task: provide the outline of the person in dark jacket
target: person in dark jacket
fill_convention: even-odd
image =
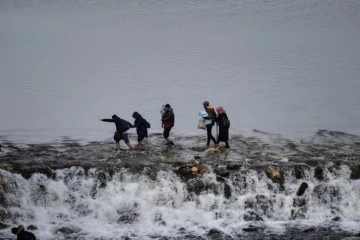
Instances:
[[[216,141],[212,134],[212,127],[214,126],[216,119],[217,115],[215,111],[213,106],[209,104],[209,102],[208,101],[204,101],[203,104],[205,110],[208,115],[208,117],[204,117],[204,119],[210,120],[212,122],[210,124],[206,124],[207,136],[207,146],[209,146],[210,142],[210,140],[212,140],[216,146]]]
[[[226,113],[222,106],[220,106],[216,108],[218,115],[216,119],[216,122],[219,127],[219,135],[217,140],[217,144],[218,146],[220,141],[225,142],[226,146],[224,147],[229,148],[230,148],[228,141],[229,139],[229,126],[224,125],[224,121],[225,123],[228,118]]]
[[[166,145],[173,146],[174,144],[170,138],[169,137],[172,127],[174,127],[175,120],[175,116],[173,110],[170,105],[171,104],[166,104],[164,110],[165,110],[162,116],[162,119],[161,119],[164,128],[163,135],[166,141]]]
[[[114,138],[116,146],[116,151],[119,151],[120,149],[120,140],[123,140],[131,150],[133,147],[130,143],[128,137],[128,133],[126,132],[131,126],[132,128],[132,124],[127,121],[123,119],[122,119],[116,115],[113,115],[111,119],[100,119],[100,121],[107,122],[111,122],[115,123],[116,129],[116,130],[114,134]]]
[[[147,128],[149,127],[147,122],[138,112],[134,112],[132,116],[135,119],[132,127],[135,128],[138,136],[138,147],[142,147],[143,145],[143,141],[146,136],[146,138],[148,137],[148,133]]]
[[[17,235],[17,240],[36,240],[36,238],[34,234],[30,232],[26,231],[25,230],[23,225],[19,225],[16,229],[15,227],[11,229],[11,231],[12,233]]]

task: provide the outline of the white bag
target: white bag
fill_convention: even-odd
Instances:
[[[205,130],[206,128],[205,124],[205,120],[201,117],[200,119],[199,117],[198,125],[198,129],[202,129]]]

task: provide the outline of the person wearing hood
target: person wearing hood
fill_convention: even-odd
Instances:
[[[137,141],[138,139],[138,147],[141,147],[143,143],[143,141],[146,136],[146,138],[148,137],[148,133],[147,128],[151,126],[150,125],[138,112],[134,112],[132,116],[135,119],[132,127],[135,128],[138,136]]]
[[[174,127],[175,117],[173,110],[170,105],[171,104],[166,104],[164,110],[165,110],[162,116],[161,120],[163,124],[164,132],[163,130],[163,135],[166,141],[166,145],[173,146],[174,144],[170,138],[169,137],[171,129]]]
[[[216,146],[216,141],[213,135],[212,134],[212,127],[214,126],[217,115],[212,105],[210,105],[208,101],[204,101],[203,104],[207,116],[206,117],[204,113],[201,114],[199,113],[200,116],[204,115],[205,122],[207,133],[207,146],[209,146],[210,142],[210,140],[212,140]]]
[[[111,122],[115,123],[116,129],[115,133],[114,134],[114,139],[116,146],[116,151],[119,151],[120,149],[120,140],[123,140],[127,145],[130,149],[133,149],[132,145],[130,143],[128,137],[128,133],[126,132],[131,126],[132,128],[132,124],[127,121],[123,119],[122,119],[116,115],[113,115],[111,119],[100,119],[100,121],[107,122]]]
[[[25,230],[23,225],[19,225],[16,229],[15,227],[11,229],[11,232],[16,235],[17,235],[17,240],[36,240],[36,238],[34,234],[30,232],[26,231]]]
[[[229,148],[230,148],[228,141],[229,139],[229,132],[230,122],[224,109],[222,106],[220,106],[216,108],[218,115],[216,119],[216,123],[218,124],[219,128],[219,135],[217,141],[217,145],[218,145],[220,141],[225,142],[226,146],[224,147]]]

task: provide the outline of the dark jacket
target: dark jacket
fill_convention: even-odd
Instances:
[[[148,137],[147,124],[146,120],[137,112],[134,112],[132,116],[135,120],[133,126],[134,127],[136,127],[136,131],[138,136],[144,137]]]
[[[132,127],[132,124],[125,120],[115,115],[111,118],[113,119],[101,119],[101,121],[106,122],[114,122],[116,127],[117,132],[121,134],[126,131],[130,127]],[[127,129],[126,129],[123,127],[127,125],[128,126]]]
[[[219,113],[216,119],[217,124],[218,122],[219,128],[219,132],[218,141],[228,141],[229,137],[229,128],[227,127],[222,126],[222,123],[224,119],[228,119],[227,114],[224,112],[220,113]]]
[[[170,109],[167,109],[164,115],[161,120],[164,125],[164,128],[172,128],[174,126],[175,120],[175,116],[172,108],[168,108]]]

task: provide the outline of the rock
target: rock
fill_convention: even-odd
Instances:
[[[305,206],[307,202],[306,199],[302,198],[295,198],[293,201],[293,206],[296,207],[303,207]]]
[[[275,183],[283,184],[284,182],[284,178],[279,168],[271,166],[269,166],[266,170],[266,174],[268,177],[269,178]]]
[[[139,216],[139,215],[135,210],[131,209],[121,209],[123,210],[118,210],[117,213],[121,216],[117,219],[117,223],[120,223],[131,224],[137,221]]]
[[[313,227],[309,228],[308,228],[303,231],[304,233],[315,232],[317,231],[317,228]]]
[[[302,196],[307,188],[308,188],[308,184],[305,182],[303,182],[300,186],[296,194],[298,196]]]
[[[297,211],[296,212],[293,208],[291,211],[291,216],[293,220],[300,219],[305,219],[305,215],[301,210]]]
[[[202,163],[198,161],[195,161],[195,162],[192,167],[191,170],[191,172],[201,174],[209,173],[210,171],[210,167],[206,164]]]
[[[226,167],[226,169],[231,170],[239,170],[240,168],[240,164],[236,163],[229,163]]]
[[[323,173],[323,169],[319,166],[317,166],[314,170],[314,177],[320,181],[323,181],[324,179]]]
[[[67,235],[77,233],[81,231],[81,229],[75,226],[70,226],[66,227],[61,227],[55,230],[55,234],[60,235],[58,234],[63,235]]]
[[[254,212],[248,212],[250,213],[245,213],[243,217],[244,219],[244,221],[251,221],[249,222],[258,221],[263,221],[263,218]]]
[[[243,228],[243,231],[246,232],[257,232],[258,230],[259,229],[251,225],[249,227]]]
[[[37,230],[38,228],[37,227],[33,225],[30,225],[26,228],[29,230]]]
[[[232,194],[231,189],[231,187],[227,184],[225,182],[224,189],[224,196],[226,199],[230,199]]]
[[[231,237],[227,235],[223,232],[218,229],[214,228],[213,228],[209,230],[207,235],[209,238],[210,239],[218,240],[219,239],[223,239],[225,240],[230,239],[228,240],[232,239]]]
[[[230,175],[230,173],[226,167],[222,166],[220,167],[216,167],[214,170],[215,173],[219,176],[224,178],[228,178]]]
[[[350,179],[351,179],[355,180],[360,179],[360,165],[352,165],[351,167],[350,165],[351,172]]]
[[[0,229],[4,229],[9,227],[10,226],[1,222],[0,223]]]

